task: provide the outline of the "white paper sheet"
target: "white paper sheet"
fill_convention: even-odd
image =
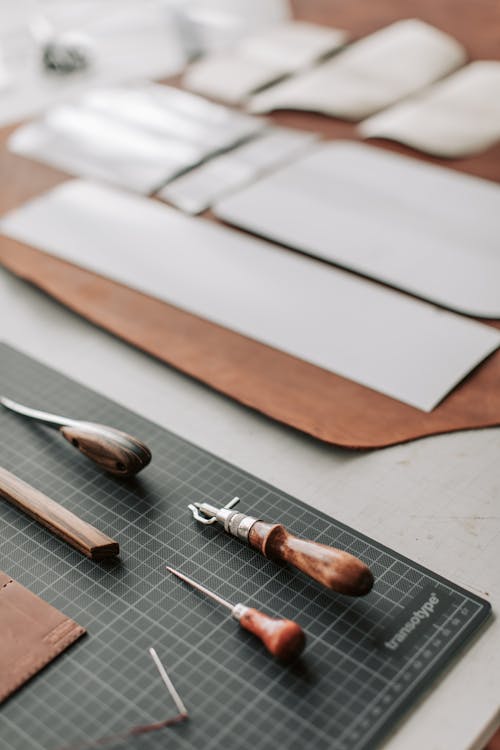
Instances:
[[[211,56],[194,63],[190,66],[183,78],[183,85],[190,90],[226,103],[235,105],[243,102],[249,94],[283,77],[287,70],[279,66],[244,58],[233,52],[227,52]]]
[[[357,42],[316,68],[278,84],[252,97],[249,104],[249,111],[260,113],[283,108],[310,110],[350,120],[360,120],[419,90],[454,70],[465,62],[466,56],[464,48],[453,38],[420,20],[408,19],[393,24]]]
[[[179,0],[177,6],[180,12],[185,16],[187,22],[192,29],[192,33],[197,43],[195,48],[198,53],[217,52],[233,47],[238,41],[247,35],[280,23],[291,18],[290,0]]]
[[[381,137],[403,142],[415,148],[434,155],[451,158],[464,157],[484,150],[500,139],[500,61],[476,61],[415,97],[399,104],[361,123],[359,129],[364,137]]]
[[[425,410],[431,410],[458,381],[500,344],[500,331],[444,311],[355,276],[204,220],[189,217],[154,201],[111,188],[81,181],[68,181],[3,218],[0,228],[4,234],[135,288],[215,322]]]
[[[326,55],[336,50],[345,44],[350,36],[347,31],[300,21],[293,21],[288,23],[278,24],[243,39],[237,48],[238,54],[246,58],[273,65],[291,72],[307,67]]]
[[[152,83],[132,86],[96,89],[85,95],[80,101],[86,107],[102,113],[109,117],[152,133],[157,136],[172,137],[194,143],[201,147],[205,156],[232,145],[261,131],[266,125],[265,121],[208,101],[198,96],[172,87]]]
[[[219,156],[216,156],[168,183],[157,195],[187,213],[196,214],[208,209],[214,202],[227,194],[233,193],[266,172],[297,157],[317,141],[318,137],[315,133],[284,128],[269,128],[261,135]]]
[[[204,154],[204,149],[197,145],[173,138],[166,139],[110,119],[105,116],[79,106],[61,105],[47,114],[41,121],[30,123],[16,130],[9,140],[9,149],[15,153],[41,161],[71,174],[105,180],[148,195],[181,171],[199,162]]]
[[[205,101],[193,95],[160,85],[147,84],[139,86],[121,88],[101,89],[90,92],[74,105],[62,105],[48,112],[41,120],[22,126],[13,133],[8,143],[10,150],[18,154],[44,162],[71,174],[105,180],[144,194],[153,192],[179,173],[191,168],[213,153],[228,147],[262,130],[265,126],[264,121]]]
[[[287,74],[308,66],[323,56],[337,49],[347,41],[348,36],[347,32],[304,22],[295,21],[277,25],[243,39],[234,49],[204,58],[189,67],[182,81],[186,87],[201,94],[232,104],[242,103],[250,94],[276,81]]]
[[[372,277],[446,307],[474,316],[500,318],[500,185],[358,143],[339,141],[315,147],[305,155],[218,203],[214,210],[220,218],[241,228]]]

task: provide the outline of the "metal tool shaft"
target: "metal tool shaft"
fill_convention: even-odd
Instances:
[[[28,407],[14,401],[6,397],[0,397],[0,403],[9,410],[21,415],[44,423],[48,426],[58,429],[63,426],[74,426],[79,421]]]
[[[194,588],[207,596],[228,609],[232,612],[235,606],[215,593],[206,588],[184,574],[166,565],[166,569],[174,575],[190,585]]]

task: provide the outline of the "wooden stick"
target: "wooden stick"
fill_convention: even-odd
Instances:
[[[39,491],[0,466],[0,495],[19,508],[73,547],[91,559],[98,561],[115,557],[119,554],[119,544],[103,533]]]

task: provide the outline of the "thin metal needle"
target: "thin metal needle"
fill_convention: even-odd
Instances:
[[[232,613],[234,609],[234,605],[229,602],[203,586],[182,573],[168,566],[165,566],[167,570],[182,580],[190,585],[194,588],[203,593],[231,611]]]
[[[168,691],[180,714],[188,716],[188,711],[173,684],[157,654],[156,650],[152,647],[149,647],[149,652]]]

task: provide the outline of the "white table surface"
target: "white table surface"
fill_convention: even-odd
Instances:
[[[19,349],[267,481],[491,601],[494,611],[500,604],[500,428],[434,437],[378,451],[358,453],[332,448],[256,414],[145,355],[91,325],[2,269],[0,273],[0,339]],[[383,744],[384,750],[480,750],[500,722],[500,624],[495,616]]]

